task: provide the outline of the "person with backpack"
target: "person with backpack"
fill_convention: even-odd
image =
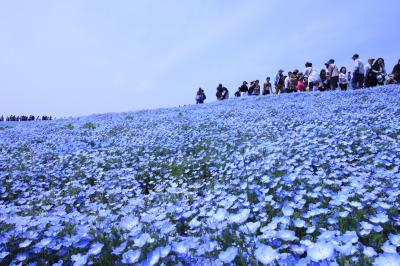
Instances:
[[[371,73],[372,66],[374,62],[375,59],[370,58],[364,68],[365,78],[365,87],[373,87],[374,81],[374,75],[372,71]]]
[[[354,62],[354,66],[352,83],[352,87],[355,89],[363,88],[364,86],[364,80],[365,76],[364,69],[364,64],[360,58],[358,54],[354,54],[352,58],[352,59]]]
[[[335,61],[334,59],[330,59],[326,64],[328,65],[327,76],[329,76],[330,79],[329,84],[329,88],[332,90],[336,90],[338,86],[339,75],[339,71],[335,63]]]
[[[200,87],[197,92],[196,95],[196,104],[203,104],[205,99],[206,99],[206,96],[203,89]]]
[[[283,74],[284,71],[281,69],[280,69],[275,77],[274,83],[275,87],[275,93],[278,94],[282,93],[283,91],[285,79],[285,76]]]
[[[263,85],[263,90],[262,95],[269,95],[271,93],[272,87],[271,83],[270,82],[270,77],[267,77],[265,83]]]

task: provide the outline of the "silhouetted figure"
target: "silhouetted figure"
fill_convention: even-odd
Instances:
[[[364,64],[361,59],[360,59],[358,54],[354,54],[352,58],[354,62],[354,66],[352,83],[352,87],[355,89],[363,88],[364,86],[365,72],[364,74],[365,69],[364,68]]]
[[[262,95],[267,95],[271,94],[272,86],[272,84],[270,82],[270,77],[267,77],[265,83],[263,85],[263,90]]]
[[[206,99],[206,96],[203,89],[200,87],[197,92],[196,95],[196,104],[203,104],[205,99]]]
[[[248,94],[248,91],[249,89],[247,85],[248,84],[247,81],[243,81],[242,85],[239,87],[239,90],[241,94],[241,96],[244,96]]]
[[[392,71],[393,79],[396,80],[399,85],[400,83],[400,59],[399,59],[397,64],[394,67]]]
[[[221,85],[223,84],[219,84],[217,88],[217,90],[216,94],[217,100],[224,100],[229,98],[229,92],[227,88],[223,86]]]

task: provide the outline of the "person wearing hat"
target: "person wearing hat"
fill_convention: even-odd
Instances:
[[[364,86],[364,81],[365,75],[364,68],[364,64],[360,58],[358,54],[354,54],[352,58],[354,62],[354,66],[352,83],[352,87],[355,89],[363,88]]]
[[[276,94],[282,93],[283,92],[284,82],[285,76],[284,78],[283,72],[285,72],[281,69],[280,69],[275,77],[274,83],[275,87],[275,90]]]
[[[330,78],[330,83],[329,81],[330,88],[331,90],[335,90],[338,88],[339,72],[339,71],[335,63],[335,61],[334,59],[330,59],[326,64],[328,65],[327,70],[327,76],[331,77]]]
[[[375,59],[371,58],[370,58],[364,68],[365,78],[365,87],[372,87],[374,83],[374,79],[375,80],[373,72],[371,72],[371,69]]]
[[[247,83],[248,85],[247,81],[243,81],[242,85],[239,87],[239,91],[241,95],[242,96],[248,95],[247,94],[249,89],[248,88]]]

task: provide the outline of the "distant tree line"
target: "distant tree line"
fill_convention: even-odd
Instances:
[[[12,115],[4,117],[2,114],[0,117],[0,122],[7,121],[40,121],[38,120],[46,121],[55,119],[51,116],[43,115],[45,116],[36,116],[36,117],[33,115],[22,115],[20,116]]]

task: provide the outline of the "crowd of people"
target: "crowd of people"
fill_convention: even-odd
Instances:
[[[36,116],[36,117],[33,115],[22,115],[20,116],[12,115],[5,117],[2,114],[0,117],[0,122],[9,121],[34,121],[43,120],[41,121],[53,120],[53,117],[51,116]]]
[[[325,63],[325,67],[319,71],[315,68],[311,62],[306,62],[303,73],[297,69],[290,71],[285,76],[284,70],[280,69],[273,80],[273,85],[270,77],[267,77],[261,91],[260,80],[255,80],[250,82],[244,81],[234,94],[235,98],[247,95],[255,95],[253,96],[286,93],[309,91],[323,91],[340,89],[345,90],[350,88],[357,89],[372,87],[388,84],[400,84],[400,58],[389,75],[386,71],[385,62],[383,58],[374,59],[370,58],[365,65],[359,54],[354,54],[352,58],[354,62],[354,67],[351,71],[347,71],[346,67],[338,67],[334,59],[331,59]],[[217,88],[216,96],[217,100],[224,100],[229,98],[229,90],[220,83]],[[206,98],[203,88],[199,88],[196,97],[196,104],[202,104]]]

